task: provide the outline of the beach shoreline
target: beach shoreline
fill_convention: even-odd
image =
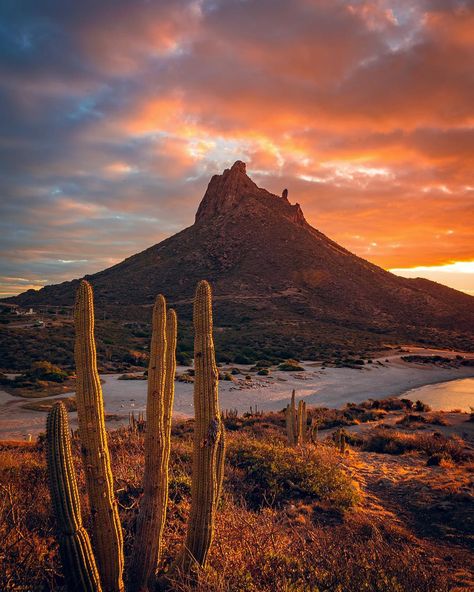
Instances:
[[[305,372],[271,371],[270,376],[260,376],[250,372],[250,366],[239,366],[242,374],[233,376],[234,381],[221,380],[219,384],[221,409],[237,409],[240,414],[257,405],[262,411],[279,411],[285,407],[294,388],[297,400],[304,399],[309,406],[339,408],[349,402],[358,403],[370,399],[380,399],[406,395],[411,391],[427,385],[432,385],[474,377],[474,366],[453,368],[405,362],[401,358],[407,354],[436,355],[453,358],[459,354],[474,360],[474,355],[448,350],[437,350],[425,348],[406,347],[401,350],[384,354],[358,369],[329,367],[323,368],[319,362],[301,362]],[[111,429],[128,424],[129,413],[145,412],[146,403],[146,381],[128,381],[118,380],[120,374],[101,376],[105,381],[103,388],[106,413],[116,418],[107,424]],[[29,435],[33,438],[43,431],[46,418],[46,413],[20,408],[26,401],[0,390],[0,439],[27,439]],[[176,381],[173,417],[193,417],[193,385]],[[77,425],[77,413],[71,412],[70,417],[72,427]],[[451,403],[445,411],[460,407]],[[179,367],[178,373],[184,372],[187,368]],[[249,381],[244,376],[252,376]]]

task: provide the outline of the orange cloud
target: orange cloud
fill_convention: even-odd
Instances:
[[[133,3],[105,0],[88,11],[78,5],[68,9],[59,3],[48,17],[54,27],[31,40],[32,52],[21,47],[11,67],[3,66],[2,75],[11,98],[5,109],[3,143],[11,170],[11,207],[4,216],[14,225],[25,225],[22,207],[35,216],[36,226],[27,228],[29,244],[18,246],[12,233],[10,250],[30,258],[53,257],[68,232],[75,242],[66,246],[69,261],[85,239],[88,260],[94,261],[94,250],[109,244],[113,258],[125,256],[190,223],[209,177],[239,158],[245,160],[258,183],[278,193],[286,186],[313,225],[354,252],[387,268],[428,267],[473,260],[474,80],[472,73],[474,54],[474,9],[471,2],[426,0],[415,2],[403,0],[305,0],[191,1],[183,0]],[[118,228],[123,240],[113,243]],[[144,219],[155,221],[143,231]]]

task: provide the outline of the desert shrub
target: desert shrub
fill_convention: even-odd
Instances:
[[[426,422],[433,425],[446,426],[450,425],[449,424],[449,423],[445,416],[444,417],[442,413],[433,413],[425,418]]]
[[[190,498],[191,494],[191,476],[186,474],[180,473],[174,475],[172,471],[169,482],[169,496],[171,500],[175,503],[179,503],[186,498]]]
[[[343,411],[343,416],[349,420],[354,422],[363,423],[371,421],[376,421],[381,419],[386,415],[386,411],[382,409],[369,409],[359,406],[352,404],[348,404]]]
[[[283,371],[304,371],[304,368],[300,365],[298,361],[293,359],[288,359],[278,365],[277,369]]]
[[[365,436],[362,446],[365,451],[393,454],[397,455],[412,451],[417,451],[430,456],[441,453],[455,462],[462,462],[469,461],[473,456],[466,450],[462,440],[455,437],[447,437],[437,432],[431,433],[422,433],[408,434],[397,431],[384,428],[379,428]]]
[[[344,410],[332,409],[320,407],[316,407],[308,409],[308,416],[310,420],[314,419],[317,423],[320,430],[329,429],[336,427],[342,427],[356,424],[358,421],[351,413]]]
[[[414,405],[414,410],[418,412],[427,412],[431,411],[431,410],[430,406],[424,403],[419,400],[417,400]]]
[[[273,365],[271,361],[269,360],[260,360],[256,362],[255,366],[258,368],[268,368],[272,366]]]
[[[251,360],[246,356],[242,354],[238,354],[234,357],[233,362],[237,364],[241,364],[246,365],[251,363]]]
[[[448,456],[446,454],[442,453],[435,453],[428,458],[427,462],[427,466],[440,466],[445,462],[450,460]]]
[[[177,350],[176,356],[176,360],[179,365],[186,366],[190,366],[192,363],[192,356],[190,353],[186,352],[178,352]]]
[[[393,454],[397,455],[405,453],[405,452],[415,450],[416,448],[413,436],[390,430],[384,428],[380,428],[373,431],[366,437],[363,443],[363,449],[370,452]]]
[[[266,368],[262,368],[258,370],[257,374],[260,375],[265,376],[269,375],[269,370]]]
[[[418,414],[410,413],[406,413],[401,419],[397,420],[397,422],[395,423],[402,425],[409,426],[413,424],[428,423],[426,418],[423,416]]]
[[[270,504],[282,505],[291,500],[308,498],[329,502],[339,509],[345,509],[357,503],[359,496],[357,487],[342,469],[333,453],[325,448],[320,450],[310,447],[303,449],[290,448],[280,443],[270,443],[247,439],[231,444],[227,452],[229,464],[243,473],[245,486],[248,490],[246,498],[251,507],[257,508]]]
[[[32,378],[36,380],[42,380],[54,382],[63,382],[68,379],[68,374],[63,370],[59,367],[47,361],[34,362],[31,369],[25,373],[25,376]]]
[[[381,409],[387,411],[393,411],[407,409],[411,409],[413,406],[413,402],[407,399],[387,398],[388,399],[374,400],[370,400],[361,404],[361,406],[369,407],[375,409]]]

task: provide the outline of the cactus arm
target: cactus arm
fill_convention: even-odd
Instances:
[[[99,576],[89,537],[82,524],[80,501],[74,469],[71,452],[67,412],[63,403],[56,403],[48,414],[46,435],[47,447],[47,460],[50,494],[57,525],[59,549],[68,592],[101,592]]]
[[[94,313],[92,289],[89,283],[83,280],[77,292],[75,308],[75,325],[76,329],[75,348],[75,356],[77,380],[77,388],[76,397],[82,454],[86,477],[86,481],[92,512],[93,541],[102,584],[105,592],[122,592],[123,588],[122,574],[123,570],[123,543],[121,526],[114,492],[105,424],[102,391],[96,363],[96,353],[94,333]]]

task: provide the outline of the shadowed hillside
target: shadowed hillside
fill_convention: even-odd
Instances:
[[[231,168],[212,178],[191,227],[108,269],[87,277],[94,287],[99,317],[140,322],[149,321],[151,305],[157,293],[164,293],[183,321],[184,337],[191,310],[191,297],[196,281],[207,278],[214,287],[217,336],[220,354],[230,358],[245,347],[248,358],[280,356],[314,357],[343,350],[370,350],[382,344],[407,341],[470,350],[474,347],[474,297],[427,280],[400,278],[350,253],[307,223],[298,204],[290,205],[286,189],[280,197],[260,188],[247,176],[245,164],[238,160]],[[24,306],[37,306],[43,304],[71,306],[78,279],[35,291],[31,290],[8,300]]]

